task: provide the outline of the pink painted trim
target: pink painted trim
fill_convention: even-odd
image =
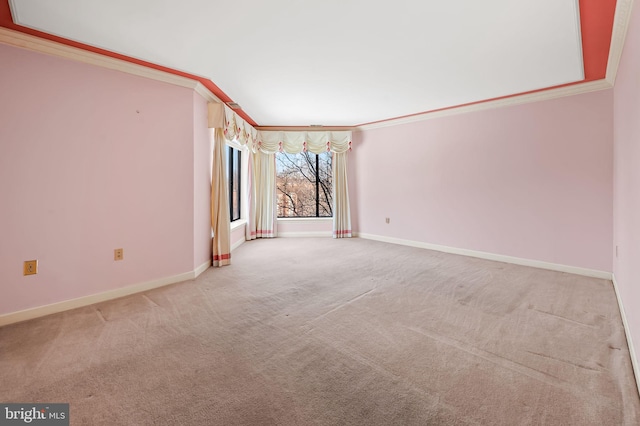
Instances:
[[[603,0],[597,1],[579,0],[582,41],[583,59],[585,71],[585,81],[594,81],[605,77],[615,12],[616,0]],[[95,47],[70,40],[15,24],[12,18],[9,0],[0,0],[0,26],[89,51],[178,75],[197,80],[210,90],[225,103],[234,101],[228,96],[214,83],[210,80],[190,74]],[[247,115],[241,108],[234,111],[253,126],[259,125]],[[393,117],[381,121],[396,119],[402,117]],[[358,125],[371,124],[374,122],[358,124]],[[485,102],[491,99],[477,102]]]

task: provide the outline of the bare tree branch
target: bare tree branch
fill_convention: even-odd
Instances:
[[[278,207],[279,215],[288,216],[309,217],[318,215],[323,216],[332,216],[331,169],[331,155],[323,153],[319,155],[307,152],[296,154],[279,153],[276,155],[277,163],[277,190],[283,195],[278,197]],[[316,183],[319,193],[319,199],[316,199]],[[316,169],[316,157],[319,161]]]

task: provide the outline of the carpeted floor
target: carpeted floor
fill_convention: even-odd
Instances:
[[[71,425],[489,425],[639,425],[640,405],[612,283],[602,280],[358,239],[278,239],[247,242],[233,253],[233,266],[208,270],[197,279],[102,304],[0,328],[0,402],[70,402]]]

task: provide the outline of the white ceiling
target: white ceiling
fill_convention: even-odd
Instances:
[[[13,19],[21,25],[207,78],[215,83],[261,126],[356,125],[583,80],[578,0],[397,0],[393,1],[357,0],[108,0],[11,0]]]

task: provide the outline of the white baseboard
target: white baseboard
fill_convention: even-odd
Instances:
[[[612,274],[608,272],[577,267],[534,260],[478,251],[451,247],[410,240],[401,239],[383,236],[364,233],[356,233],[353,235],[361,238],[426,249],[484,259],[550,270],[610,280],[612,279]]]
[[[230,249],[231,251],[232,252],[240,246],[245,243],[246,239],[244,237],[240,239],[233,244]]]
[[[640,368],[636,355],[624,307],[619,291],[616,279],[614,274],[612,274],[612,281],[614,289],[617,299],[622,320],[624,330],[630,355],[633,370],[639,395],[640,395]]]
[[[194,277],[192,278],[196,278],[205,271],[211,266],[212,262],[213,261],[209,260],[198,267],[194,270]]]
[[[333,235],[333,231],[312,231],[310,232],[278,232],[277,236],[286,238],[291,237],[327,237],[331,238]]]
[[[611,280],[613,285],[617,300],[630,355],[633,370],[639,395],[640,395],[640,366],[636,354],[622,300],[618,288],[617,282],[613,273],[539,261],[495,254],[491,253],[456,248],[414,241],[363,233],[353,233],[355,237],[408,246],[433,250],[442,252],[462,255],[532,267],[575,274],[580,275]]]
[[[180,282],[194,279],[203,272],[211,265],[211,260],[204,263],[193,271],[136,284],[95,294],[38,307],[23,310],[7,314],[0,315],[0,326],[11,324],[49,315],[102,302],[119,298],[133,294],[142,292]]]

